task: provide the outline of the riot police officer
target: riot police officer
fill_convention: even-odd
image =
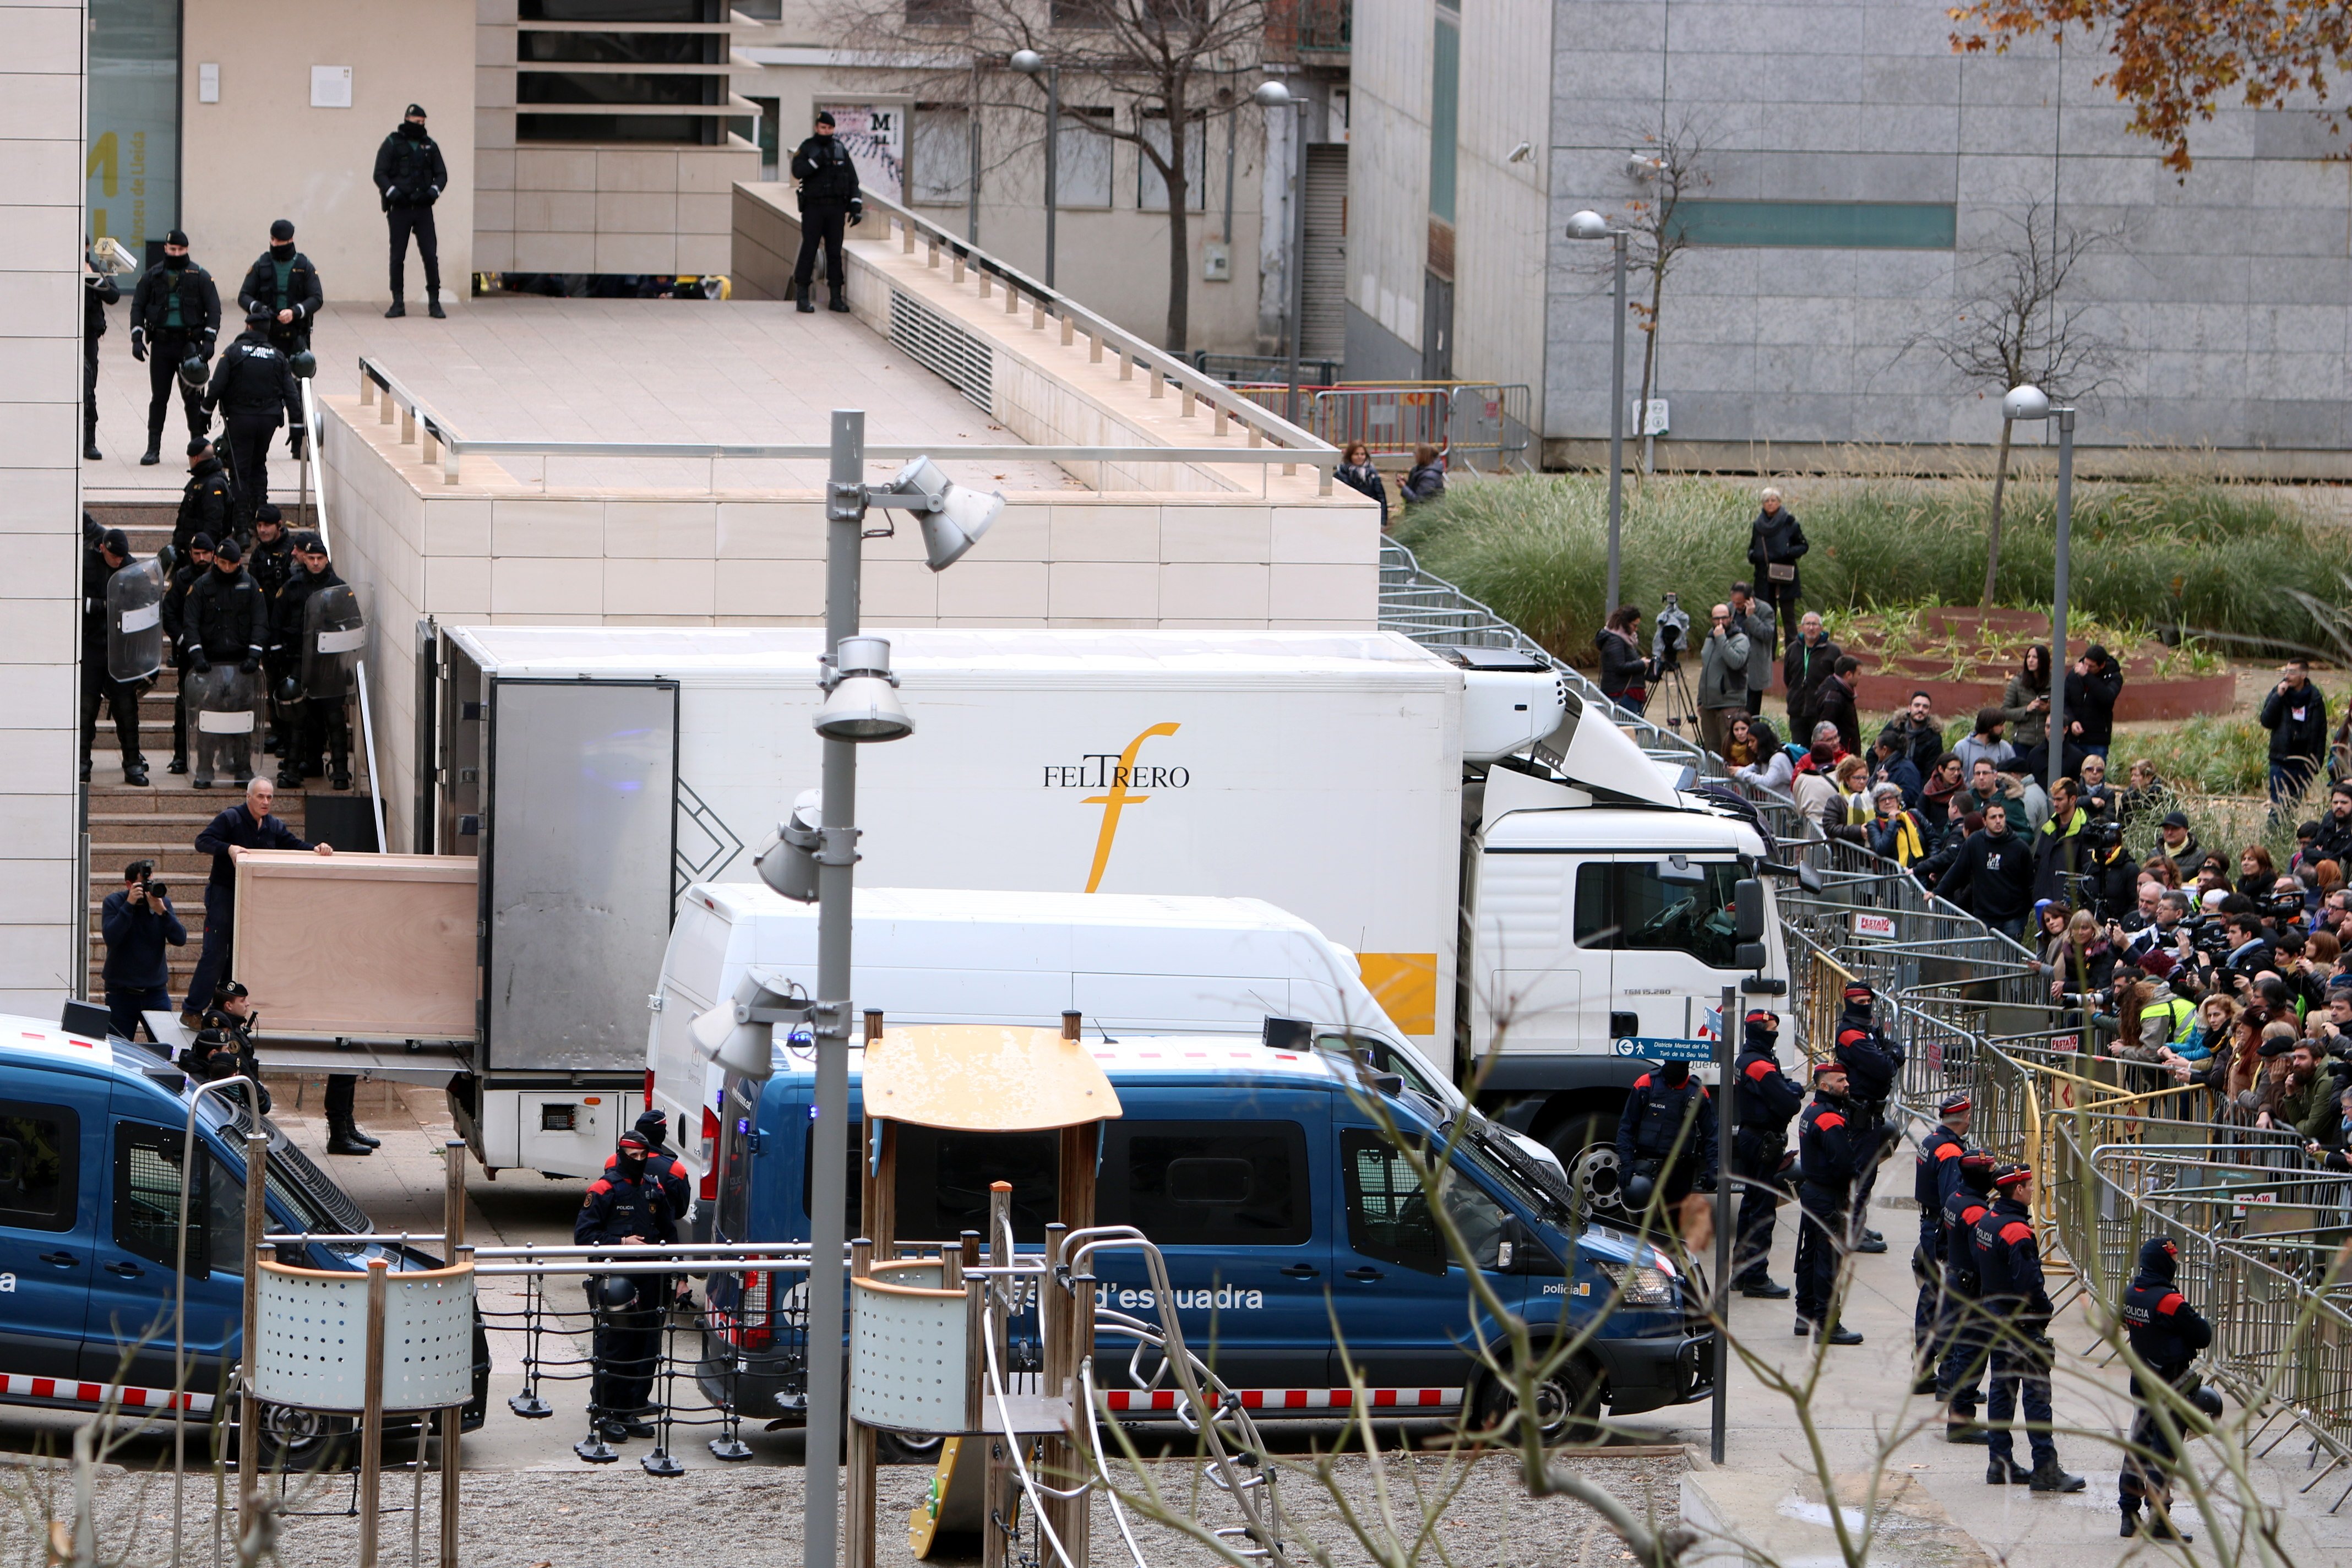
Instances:
[[[268,499],[268,449],[282,423],[291,426],[295,448],[299,449],[303,431],[299,390],[286,356],[268,341],[271,318],[268,306],[257,300],[248,308],[247,328],[220,356],[203,403],[207,415],[217,407],[223,415],[230,459],[234,465],[233,506],[239,533],[247,531],[257,506]]]
[[[1912,1258],[1918,1287],[1914,1322],[1915,1394],[1933,1393],[1937,1385],[1937,1347],[1943,1337],[1948,1310],[1943,1290],[1944,1236],[1944,1201],[1958,1180],[1958,1160],[1969,1151],[1965,1137],[1970,1126],[1971,1105],[1965,1093],[1947,1097],[1938,1106],[1939,1124],[1919,1144],[1915,1171],[1915,1197],[1919,1208],[1919,1239]]]
[[[101,702],[110,705],[126,785],[143,786],[150,783],[138,732],[138,683],[115,680],[110,673],[108,652],[110,605],[108,587],[115,574],[131,561],[126,534],[120,529],[108,529],[96,545],[85,551],[82,578],[83,591],[80,670],[81,719],[79,779],[87,784],[90,778],[98,713]]]
[[[312,594],[342,584],[317,532],[306,530],[294,536],[294,552],[299,568],[278,591],[271,615],[272,678],[281,686],[289,677],[299,680],[302,665],[306,607]],[[337,790],[351,790],[349,720],[341,693],[333,697],[302,700],[290,725],[292,746],[282,758],[277,782],[283,787],[299,787],[310,777],[331,769],[331,785]]]
[[[229,478],[211,442],[201,436],[189,441],[186,450],[189,475],[175,519],[172,545],[176,563],[187,562],[192,540],[200,531],[215,542],[230,536],[233,527],[233,500]]]
[[[404,271],[409,236],[415,236],[427,290],[429,316],[437,320],[446,317],[441,302],[434,205],[449,182],[441,151],[426,132],[426,113],[419,104],[409,104],[402,122],[381,144],[373,167],[373,180],[388,219],[391,302],[386,318],[404,318]]]
[[[251,266],[237,294],[238,301],[249,312],[257,302],[268,311],[268,338],[272,346],[288,357],[309,349],[315,318],[324,302],[316,266],[294,244],[295,226],[283,217],[271,224],[269,247]]]
[[[1857,978],[1844,987],[1844,1006],[1835,1030],[1835,1053],[1847,1070],[1860,1172],[1853,1203],[1858,1223],[1854,1251],[1883,1254],[1888,1248],[1882,1235],[1868,1226],[1869,1206],[1879,1165],[1895,1140],[1886,1117],[1886,1107],[1906,1058],[1902,1050],[1873,1020],[1874,994],[1871,986]]]
[[[667,1146],[667,1117],[659,1108],[649,1106],[635,1119],[635,1129],[646,1138],[647,1146],[646,1169],[649,1175],[659,1183],[680,1238],[687,1240],[693,1193],[692,1182],[687,1168]],[[680,1304],[690,1304],[691,1278],[680,1275],[672,1280],[673,1294]],[[604,1168],[608,1175],[615,1169],[618,1154],[608,1156]]]
[[[178,378],[190,436],[200,439],[207,434],[208,422],[201,403],[205,383],[200,374],[192,384],[183,373],[184,364],[192,357],[201,363],[211,360],[220,324],[221,310],[217,289],[209,272],[192,259],[186,233],[173,228],[165,237],[163,261],[145,273],[135,287],[131,309],[132,357],[148,363],[151,384],[147,448],[140,460],[143,467],[159,463],[162,433],[173,384]]]
[[[1688,1061],[1670,1060],[1637,1079],[1621,1115],[1615,1142],[1622,1170],[1627,1173],[1623,1202],[1636,1215],[1646,1212],[1654,1202],[1669,1215],[1692,1189],[1695,1178],[1711,1187],[1717,1159],[1715,1110],[1706,1090],[1691,1074]]]
[[[601,1299],[593,1350],[592,1421],[603,1437],[612,1441],[653,1434],[646,1420],[660,1351],[662,1310],[667,1296],[660,1275],[608,1276],[591,1283],[592,1299],[604,1298],[603,1287],[625,1279],[634,1286],[623,1305]],[[650,1146],[645,1134],[633,1128],[620,1136],[614,1162],[604,1175],[591,1184],[574,1226],[574,1245],[673,1243],[677,1238],[674,1215],[659,1178],[646,1170]]]
[[[811,134],[793,153],[789,165],[792,177],[798,182],[797,201],[803,236],[791,284],[798,312],[813,312],[814,270],[821,244],[824,251],[830,310],[846,312],[850,309],[845,297],[845,223],[853,226],[862,221],[863,206],[856,171],[850,153],[835,134],[835,119],[828,111],[818,112]]]
[[[103,458],[94,440],[99,417],[96,393],[100,357],[100,343],[109,326],[107,308],[121,300],[121,290],[113,277],[97,266],[93,258],[85,259],[84,278],[85,459],[98,461]]]
[[[268,612],[257,585],[241,565],[242,552],[234,534],[216,542],[212,568],[189,591],[182,616],[193,640],[188,662],[196,673],[207,672],[215,665],[236,665],[247,675],[257,675],[268,644]],[[251,781],[250,736],[236,736],[227,743],[237,784]],[[209,789],[213,781],[214,747],[200,743],[197,749],[194,788]]]
[[[1837,1321],[1838,1279],[1844,1255],[1850,1249],[1849,1212],[1861,1172],[1857,1134],[1850,1116],[1848,1075],[1842,1062],[1827,1058],[1813,1064],[1814,1098],[1799,1117],[1800,1204],[1802,1213],[1796,1261],[1797,1334],[1811,1333],[1831,1344],[1850,1345],[1864,1342],[1861,1333],[1843,1328]]]
[[[1971,1243],[1979,1276],[1984,1326],[1990,1341],[1991,1385],[1987,1420],[1990,1458],[1986,1481],[1992,1485],[2027,1484],[2036,1492],[2076,1492],[2084,1489],[2084,1479],[2060,1468],[2052,1433],[2051,1348],[2046,1331],[2054,1309],[2048,1296],[2030,1212],[2033,1193],[2033,1171],[2027,1165],[2009,1165],[1994,1171],[1995,1201],[1972,1227]],[[2033,1465],[2030,1471],[2016,1465],[2011,1424],[2021,1405]]]
[[[292,535],[284,528],[280,508],[266,500],[253,510],[253,541],[246,554],[246,566],[262,590],[274,619],[277,595],[299,568],[293,548]],[[264,746],[265,754],[285,756],[290,745],[294,710],[280,702],[275,690],[273,668],[273,689],[269,696],[269,731]]]
[[[1945,1198],[1942,1210],[1943,1280],[1948,1325],[1937,1371],[1937,1397],[1946,1405],[1946,1441],[1952,1444],[1980,1445],[1988,1441],[1983,1428],[1977,1421],[1990,1340],[1983,1319],[1981,1282],[1977,1269],[1971,1235],[1977,1223],[1989,1212],[1995,1161],[1988,1152],[1969,1151],[1957,1158],[1957,1183]]]
[[[194,532],[164,593],[160,615],[166,639],[166,657],[180,676],[173,704],[173,754],[167,772],[184,775],[189,769],[185,678],[193,667],[194,636],[186,619],[186,603],[193,587],[212,570],[214,541],[210,532]]]
[[[1791,1289],[1770,1279],[1768,1268],[1779,1203],[1784,1194],[1788,1127],[1803,1104],[1803,1089],[1781,1071],[1777,1053],[1779,1019],[1767,1009],[1750,1010],[1744,1021],[1742,1049],[1735,1063],[1734,1100],[1737,1114],[1731,1167],[1741,1184],[1732,1281],[1745,1297],[1770,1300],[1788,1299]]]
[[[2196,1354],[2212,1342],[2213,1329],[2175,1287],[2179,1247],[2168,1237],[2158,1235],[2141,1245],[2137,1272],[2122,1299],[2118,1313],[2132,1350],[2154,1374],[2210,1415],[2219,1415],[2219,1396],[2204,1391],[2193,1370]],[[2156,1412],[2156,1399],[2135,1371],[2130,1392],[2141,1407],[2131,1429],[2119,1479],[2120,1535],[2127,1539],[2144,1531],[2151,1538],[2188,1543],[2194,1538],[2179,1531],[2172,1519],[2169,1474],[2178,1454]],[[2170,1429],[2178,1435],[2185,1424],[2177,1411],[2169,1419]],[[2150,1514],[2144,1526],[2138,1517],[2144,1504]]]

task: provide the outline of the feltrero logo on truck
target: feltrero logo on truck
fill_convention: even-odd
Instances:
[[[1105,873],[1124,809],[1144,804],[1151,797],[1135,790],[1184,789],[1192,783],[1189,770],[1183,766],[1139,765],[1138,756],[1147,740],[1172,735],[1181,727],[1175,721],[1154,724],[1135,736],[1120,752],[1084,753],[1076,763],[1044,764],[1044,787],[1099,789],[1105,793],[1087,797],[1085,803],[1104,807],[1086,892],[1097,891]]]

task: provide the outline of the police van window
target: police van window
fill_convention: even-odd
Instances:
[[[59,1232],[74,1228],[78,1215],[79,1118],[71,1108],[41,1103],[0,1100],[0,1226]]]
[[[1578,946],[1589,949],[1681,952],[1715,969],[1735,968],[1736,926],[1731,908],[1738,868],[1729,862],[1693,862],[1705,879],[1697,884],[1663,880],[1653,862],[1622,860],[1612,863],[1585,863],[1577,868],[1573,936]]]
[[[1273,1121],[1237,1127],[1229,1122],[1119,1121],[1108,1125],[1097,1199],[1097,1223],[1133,1225],[1161,1245],[1234,1246],[1298,1246],[1309,1241],[1313,1228],[1304,1130],[1297,1122]]]
[[[182,1195],[181,1171],[184,1134],[163,1129],[124,1123],[118,1125],[115,1148],[112,1227],[114,1242],[126,1251],[168,1268],[174,1264],[178,1247],[178,1223]],[[187,1275],[198,1279],[208,1277],[210,1215],[206,1163],[200,1161],[193,1188],[188,1194]]]
[[[1349,1242],[1355,1252],[1424,1273],[1443,1274],[1446,1269],[1445,1252],[1424,1193],[1409,1159],[1377,1130],[1345,1130],[1340,1138],[1347,1192]]]

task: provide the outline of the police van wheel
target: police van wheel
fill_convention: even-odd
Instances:
[[[258,1466],[264,1473],[284,1472],[296,1475],[349,1469],[357,1458],[356,1435],[349,1419],[265,1402],[259,1406]]]
[[[1601,1413],[1601,1379],[1580,1360],[1570,1359],[1537,1383],[1535,1419],[1546,1445],[1599,1436],[1597,1418]],[[1517,1442],[1523,1436],[1515,1421],[1505,1433],[1505,1420],[1518,1409],[1516,1384],[1487,1373],[1480,1379],[1473,1412],[1475,1429],[1496,1435],[1500,1442]]]

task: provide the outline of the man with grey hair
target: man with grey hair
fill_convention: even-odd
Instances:
[[[1785,508],[1780,489],[1767,486],[1760,493],[1760,511],[1751,525],[1751,538],[1748,553],[1759,598],[1771,605],[1779,621],[1785,622],[1790,618],[1800,590],[1797,563],[1810,548],[1796,516]]]
[[[1817,720],[1818,693],[1822,684],[1829,679],[1843,649],[1827,637],[1822,618],[1818,612],[1807,612],[1799,622],[1799,636],[1790,640],[1781,665],[1791,735],[1807,735]]]

